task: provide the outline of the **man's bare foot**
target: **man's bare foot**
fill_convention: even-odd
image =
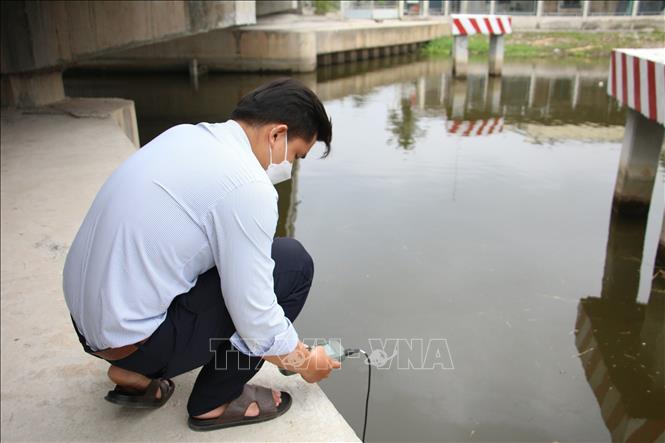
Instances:
[[[138,373],[126,370],[117,366],[111,365],[107,373],[108,377],[116,384],[127,391],[143,392],[147,389],[151,381],[148,377]],[[156,394],[157,399],[161,399],[161,389],[157,389]]]
[[[229,403],[226,403],[204,414],[193,417],[193,418],[198,419],[211,419],[219,417],[223,414],[225,410]],[[260,412],[258,406],[256,402],[252,402],[248,407],[244,415],[248,417],[253,417],[258,416]],[[281,392],[273,389],[272,394],[276,406],[279,406],[281,403]]]

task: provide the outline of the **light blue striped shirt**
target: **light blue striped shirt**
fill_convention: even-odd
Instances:
[[[230,120],[219,124],[180,125],[167,130],[131,156],[110,176],[97,195],[74,240],[65,263],[63,285],[66,301],[74,321],[91,348],[98,350],[135,343],[151,335],[165,319],[167,309],[174,298],[192,288],[200,275],[214,266],[218,267],[224,301],[237,330],[231,338],[233,345],[245,354],[258,356],[287,354],[295,349],[299,336],[276,299],[272,274],[274,266],[271,250],[278,217],[276,190],[252,151],[248,138],[238,123]]]

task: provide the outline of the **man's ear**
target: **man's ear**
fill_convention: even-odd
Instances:
[[[280,134],[285,134],[288,128],[287,125],[283,124],[276,124],[270,131],[270,138],[271,142],[275,142],[277,138]]]

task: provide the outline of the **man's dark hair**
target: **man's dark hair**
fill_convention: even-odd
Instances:
[[[332,135],[332,124],[323,105],[315,93],[299,81],[291,78],[281,78],[273,81],[259,87],[241,98],[231,115],[231,119],[242,121],[252,125],[261,125],[271,123],[287,124],[290,137],[298,137],[310,142],[316,134],[316,140],[324,142],[326,147],[323,158],[329,154]]]

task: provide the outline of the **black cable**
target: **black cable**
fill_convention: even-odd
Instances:
[[[371,383],[371,360],[368,354],[364,351],[360,349],[346,349],[344,352],[345,356],[348,356],[356,354],[361,353],[365,356],[367,360],[368,372],[367,393],[366,395],[365,408],[363,429],[362,436],[362,442],[365,442],[366,429],[367,427],[368,411]]]

